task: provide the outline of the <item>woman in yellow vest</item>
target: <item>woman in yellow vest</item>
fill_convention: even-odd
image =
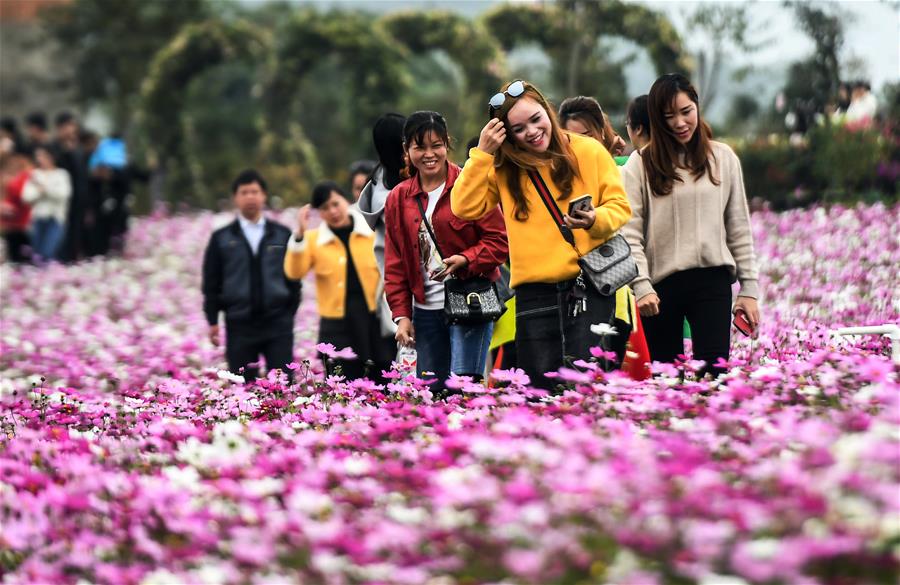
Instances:
[[[382,370],[389,370],[395,347],[389,338],[382,337],[375,313],[376,297],[380,276],[373,249],[376,236],[361,215],[350,206],[347,195],[335,182],[321,182],[314,188],[311,205],[304,206],[298,213],[298,227],[288,244],[284,267],[287,278],[300,280],[312,269],[316,279],[316,289],[320,318],[319,343],[329,343],[340,349],[350,346],[358,358],[354,360],[341,360],[340,365],[345,376],[349,379],[363,377],[369,361],[369,375],[375,379]],[[310,207],[317,209],[323,222],[318,228],[307,230]]]

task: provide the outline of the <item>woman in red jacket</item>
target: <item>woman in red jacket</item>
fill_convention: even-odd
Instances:
[[[450,209],[450,192],[461,168],[446,159],[450,141],[446,121],[438,112],[422,111],[411,114],[404,125],[404,147],[409,178],[397,185],[388,196],[385,211],[385,290],[394,320],[398,325],[396,338],[401,345],[415,346],[417,353],[417,374],[432,373],[442,382],[451,373],[481,379],[493,328],[493,321],[471,325],[448,324],[444,317],[444,280],[449,277],[464,279],[484,275],[494,280],[499,278],[499,266],[507,260],[508,246],[503,217],[497,208],[478,221],[468,221],[457,218]],[[422,217],[423,211],[437,241],[433,241]]]

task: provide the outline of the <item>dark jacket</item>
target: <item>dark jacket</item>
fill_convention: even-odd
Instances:
[[[255,257],[237,219],[231,223],[213,233],[204,254],[202,290],[204,297],[204,311],[209,325],[217,324],[219,311],[224,311],[227,325],[259,325],[263,322],[292,321],[300,302],[300,283],[286,279],[283,268],[287,242],[292,233],[287,227],[269,219],[265,223],[265,229],[258,253]]]
[[[399,183],[388,196],[385,208],[384,222],[386,227],[385,254],[385,291],[394,319],[401,317],[412,317],[413,298],[422,303],[425,299],[424,281],[420,261],[418,235],[421,217],[416,198],[422,199],[423,207],[427,207],[427,196],[422,189],[416,176]],[[457,273],[458,278],[465,279],[481,275],[496,281],[500,275],[498,267],[508,259],[508,245],[504,220],[498,207],[478,220],[469,221],[458,218],[450,209],[450,192],[461,170],[457,165],[448,162],[448,174],[445,187],[435,207],[431,222],[441,250],[446,257],[459,254],[468,260],[468,268]]]

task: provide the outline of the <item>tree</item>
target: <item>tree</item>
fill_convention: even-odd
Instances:
[[[709,41],[703,50],[699,50],[694,53],[694,79],[704,108],[707,112],[717,98],[723,66],[735,52],[753,52],[762,47],[765,41],[750,41],[759,32],[751,25],[750,6],[730,4],[702,4],[688,19],[689,31],[702,33]],[[735,73],[739,78],[749,73],[749,68],[741,68]]]
[[[815,45],[814,53],[806,60],[799,63],[791,70],[799,74],[799,68],[807,68],[802,84],[792,75],[784,92],[790,103],[793,100],[804,100],[816,112],[822,111],[830,100],[836,95],[841,78],[840,54],[844,44],[844,25],[852,18],[837,6],[801,2],[787,2],[787,6],[792,7],[799,27],[808,35]]]
[[[663,15],[640,5],[623,3],[617,0],[598,2],[587,0],[563,0],[555,4],[533,6],[503,5],[484,15],[485,28],[492,33],[506,50],[533,43],[539,45],[553,62],[553,80],[556,90],[567,96],[581,94],[596,96],[607,109],[614,110],[623,108],[626,101],[623,62],[612,62],[599,43],[606,37],[617,37],[633,41],[647,51],[658,72],[687,71],[688,65],[678,34]]]
[[[46,9],[44,22],[49,32],[68,53],[74,53],[76,65],[73,75],[79,98],[84,104],[100,102],[109,105],[114,127],[124,130],[129,127],[140,89],[154,55],[172,39],[187,24],[201,20],[211,15],[211,7],[207,0],[179,0],[175,2],[164,2],[140,0],[77,0]]]

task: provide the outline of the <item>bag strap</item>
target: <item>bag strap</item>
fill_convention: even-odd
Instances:
[[[435,246],[437,253],[443,262],[444,256],[440,249],[434,232],[427,218],[425,210],[420,197],[417,195],[415,198],[422,220]]]
[[[563,215],[546,184],[538,171],[530,169],[527,173],[540,197],[544,205],[553,219],[565,241],[575,249],[579,256],[581,255],[576,246],[573,232],[564,222]]]

